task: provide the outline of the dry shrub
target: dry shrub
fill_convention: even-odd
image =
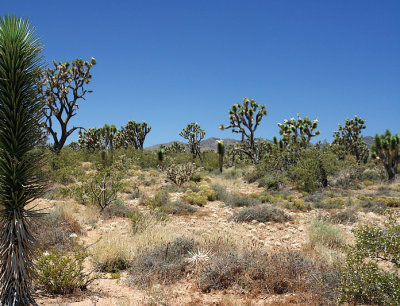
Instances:
[[[131,244],[130,239],[125,235],[117,233],[110,233],[103,236],[98,242],[94,244],[91,250],[93,262],[94,265],[97,270],[103,272],[114,272],[127,269],[130,265],[133,259],[134,254],[134,250]]]
[[[253,220],[260,222],[266,222],[270,221],[277,222],[286,222],[290,220],[290,216],[286,215],[283,210],[279,209],[280,208],[273,207],[266,205],[257,205],[259,206],[247,207],[242,209],[235,215],[231,217],[231,220],[235,222],[250,222]]]
[[[71,209],[66,206],[57,205],[51,212],[35,219],[35,234],[40,246],[45,250],[53,247],[61,251],[72,249],[75,235],[84,233],[79,223],[73,218]]]
[[[319,262],[313,261],[307,258],[298,252],[287,251],[270,254],[259,252],[248,252],[240,253],[233,251],[228,252],[222,252],[212,256],[199,275],[197,282],[200,289],[204,292],[209,292],[212,290],[222,290],[232,288],[237,288],[253,294],[267,293],[272,294],[299,293],[308,293],[313,300],[324,300],[325,304],[334,302],[335,288],[338,283],[338,271]]]
[[[145,288],[156,282],[162,284],[170,284],[180,279],[185,276],[186,267],[188,263],[185,259],[186,255],[194,249],[194,240],[184,237],[179,237],[172,241],[164,244],[154,249],[142,253],[135,257],[130,271],[131,275],[130,283],[135,286],[142,288]]]

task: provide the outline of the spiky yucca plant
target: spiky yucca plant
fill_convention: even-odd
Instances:
[[[36,82],[41,68],[42,60],[41,53],[42,47],[28,21],[21,18],[6,16],[0,19],[0,202],[1,206],[0,221],[0,278],[1,290],[0,301],[1,305],[26,305],[35,304],[31,291],[32,264],[35,241],[30,229],[30,221],[35,212],[24,207],[32,201],[42,192],[42,185],[38,175],[39,156],[33,150],[41,137],[40,126],[42,117]]]
[[[221,174],[223,170],[223,161],[225,150],[224,144],[223,140],[218,140],[217,143],[217,150],[219,162],[219,168]]]

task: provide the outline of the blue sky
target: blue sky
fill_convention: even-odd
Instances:
[[[1,0],[0,12],[28,17],[45,45],[46,62],[72,60],[78,57],[85,59],[96,58],[98,64],[93,69],[93,79],[88,88],[94,90],[81,105],[78,114],[70,123],[88,128],[102,126],[106,123],[122,126],[129,120],[146,121],[153,127],[144,146],[180,139],[179,131],[193,120],[206,130],[206,138],[211,136],[227,138],[234,136],[230,131],[218,131],[219,124],[228,122],[228,111],[231,105],[247,97],[267,106],[268,112],[257,131],[257,137],[271,138],[278,133],[277,123],[297,115],[319,118],[320,140],[331,139],[333,130],[348,117],[358,115],[367,120],[366,136],[384,132],[387,128],[399,134],[400,97],[400,1],[337,0],[333,1],[248,1],[199,0],[85,1],[49,1]],[[76,141],[76,133],[70,139]]]

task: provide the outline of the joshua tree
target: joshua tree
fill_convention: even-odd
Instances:
[[[84,133],[81,132],[83,131],[79,131],[78,143],[80,148],[85,148],[89,150],[93,151],[100,148],[101,140],[101,129],[95,128],[89,128],[88,130],[84,131]]]
[[[121,128],[116,137],[117,139],[117,143],[119,147],[127,148],[131,146],[137,149],[143,150],[144,142],[147,135],[151,130],[151,126],[150,126],[143,120],[142,123],[138,123],[132,120],[127,122],[126,126]]]
[[[205,134],[205,130],[201,129],[199,125],[196,123],[191,123],[187,125],[187,127],[182,130],[179,135],[183,138],[187,140],[189,145],[190,151],[192,154],[194,159],[197,155],[202,161],[202,159],[200,151],[200,143],[203,138],[204,138]]]
[[[6,16],[0,19],[0,203],[2,208],[0,216],[1,223],[0,232],[0,276],[1,290],[0,301],[1,305],[25,305],[36,304],[31,294],[31,279],[35,244],[35,240],[31,233],[31,220],[37,213],[25,207],[39,196],[43,189],[41,181],[38,175],[41,156],[33,151],[42,137],[40,126],[42,119],[42,105],[39,99],[37,85],[37,79],[42,68],[41,45],[29,23],[26,19]]]
[[[225,151],[223,140],[219,140],[218,142],[217,140],[217,150],[219,161],[219,168],[221,174],[223,170],[223,159]]]
[[[336,145],[343,146],[344,150],[352,155],[356,157],[358,163],[363,162],[367,162],[369,155],[369,150],[367,144],[363,140],[361,134],[362,130],[366,128],[365,124],[365,120],[356,116],[355,115],[354,119],[347,118],[343,127],[340,123],[338,131],[334,131],[333,134],[334,139],[332,144]]]
[[[248,156],[254,163],[258,163],[261,157],[260,146],[256,144],[255,136],[255,132],[260,123],[262,118],[267,114],[266,106],[257,104],[254,99],[249,100],[248,98],[243,98],[243,105],[239,104],[234,104],[229,112],[230,125],[225,126],[221,124],[219,128],[222,130],[227,129],[232,129],[232,132],[241,134],[242,138],[242,146],[239,150]]]
[[[43,111],[46,120],[43,126],[48,133],[53,137],[54,144],[53,149],[56,153],[60,152],[67,139],[73,132],[82,127],[72,127],[69,130],[67,126],[71,118],[76,115],[80,99],[85,99],[85,94],[92,92],[84,88],[91,80],[92,76],[90,73],[92,67],[96,64],[96,60],[92,57],[90,62],[80,59],[76,59],[72,62],[57,63],[53,61],[54,68],[48,68],[44,70],[39,82],[39,91],[41,96],[41,100],[44,106]],[[53,125],[53,117],[58,122],[61,132],[60,136],[57,134],[56,129]]]
[[[397,173],[399,158],[400,160],[399,149],[400,137],[396,134],[392,136],[390,131],[386,130],[385,134],[381,135],[375,134],[375,145],[372,146],[372,158],[378,158],[382,163],[387,173],[389,180],[393,180]]]
[[[316,130],[318,124],[318,120],[311,121],[308,117],[301,118],[298,113],[298,119],[291,118],[290,120],[284,120],[284,124],[278,123],[282,137],[282,143],[279,145],[286,147],[292,146],[295,150],[299,149],[303,149],[307,148],[312,138],[320,134],[320,131]]]

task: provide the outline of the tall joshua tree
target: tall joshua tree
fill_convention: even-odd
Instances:
[[[96,64],[96,60],[92,57],[90,62],[77,58],[71,62],[58,63],[53,61],[54,68],[48,68],[43,71],[39,83],[39,89],[42,102],[44,106],[42,111],[46,119],[43,125],[44,129],[52,136],[54,142],[53,149],[56,153],[60,152],[69,136],[76,130],[83,128],[74,126],[68,129],[68,124],[71,118],[75,116],[81,99],[85,99],[85,95],[92,92],[84,87],[90,82],[92,77],[90,73],[92,67]],[[61,134],[59,136],[54,125],[53,120],[60,129]]]
[[[385,134],[381,135],[376,134],[374,139],[376,144],[371,147],[372,153],[372,158],[376,158],[381,161],[386,171],[389,180],[393,180],[398,171],[398,163],[400,159],[399,148],[400,141],[400,137],[398,134],[392,135],[390,131],[386,130]]]
[[[30,229],[30,221],[36,212],[24,208],[42,192],[41,182],[37,175],[40,156],[32,151],[41,139],[40,125],[42,118],[42,105],[39,100],[36,82],[41,69],[42,58],[40,55],[42,47],[28,21],[17,17],[6,16],[0,19],[0,203],[2,208],[0,216],[1,223],[0,230],[0,280],[1,288],[0,305],[25,305],[36,304],[31,295],[31,284],[32,264],[35,242]]]
[[[267,115],[267,110],[265,105],[260,105],[253,99],[243,98],[243,104],[233,104],[229,112],[230,125],[225,126],[221,124],[218,128],[222,130],[231,128],[233,133],[238,133],[242,135],[242,141],[241,146],[238,150],[248,156],[253,162],[257,164],[261,158],[262,149],[261,151],[262,144],[256,142],[255,136],[255,132],[261,121],[264,116]]]
[[[200,143],[203,138],[204,138],[205,134],[205,130],[201,129],[201,127],[196,123],[192,122],[187,125],[179,134],[181,137],[187,140],[189,145],[190,151],[195,159],[197,155],[201,161],[202,159],[200,149]]]

